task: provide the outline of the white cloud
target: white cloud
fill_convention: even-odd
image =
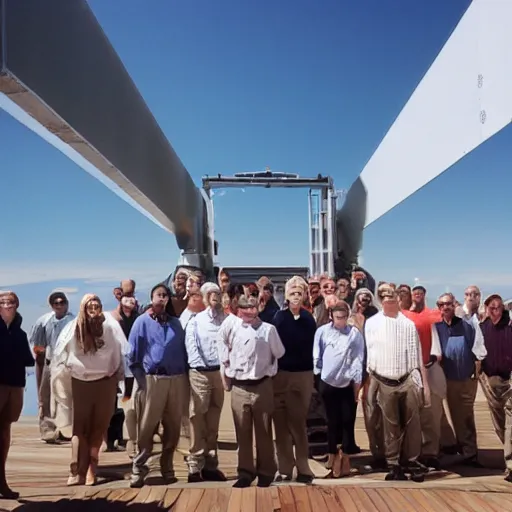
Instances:
[[[0,265],[0,287],[18,286],[27,284],[74,280],[81,280],[89,284],[118,282],[122,279],[130,278],[135,280],[138,288],[148,288],[167,277],[175,269],[176,263],[172,261],[149,261],[129,262],[125,261],[114,264],[110,262],[103,264],[97,261],[91,262],[28,262],[24,263],[12,262]]]

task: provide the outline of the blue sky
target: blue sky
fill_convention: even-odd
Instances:
[[[466,0],[420,2],[368,0],[278,1],[242,2],[230,0],[182,2],[122,0],[89,0],[92,9],[180,158],[198,184],[202,175],[260,170],[268,165],[274,170],[310,175],[332,175],[338,188],[348,187],[358,175],[470,3]],[[135,277],[142,299],[150,286],[172,270],[179,255],[174,239],[43,140],[0,110],[0,139],[3,221],[0,226],[4,249],[0,254],[0,287],[18,290],[27,329],[46,308],[46,296],[57,287],[68,288],[74,309],[85,291],[96,291],[113,307],[111,288],[123,277]],[[380,279],[409,282],[418,277],[434,296],[448,288],[460,296],[465,284],[476,282],[485,292],[498,291],[508,295],[512,280],[508,259],[509,241],[503,235],[512,206],[508,198],[512,140],[509,127],[367,229],[364,241],[364,264]],[[230,190],[216,201],[216,227],[222,265],[308,265],[307,191],[249,189],[245,192]],[[29,400],[25,412],[34,412],[34,402]]]

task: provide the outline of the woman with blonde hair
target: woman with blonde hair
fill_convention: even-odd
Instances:
[[[68,324],[60,336],[55,351],[52,373],[67,373],[71,378],[71,393],[73,406],[72,439],[72,453],[68,485],[95,485],[100,448],[112,416],[112,407],[117,391],[118,382],[124,378],[124,359],[128,351],[127,340],[119,324],[110,313],[104,313],[100,299],[96,295],[86,294],[82,300],[77,318]]]

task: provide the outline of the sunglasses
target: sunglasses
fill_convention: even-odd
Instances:
[[[67,304],[67,302],[63,300],[58,300],[53,302],[52,306],[62,306]]]
[[[451,306],[453,306],[453,302],[440,302],[436,305],[438,305],[438,307]]]

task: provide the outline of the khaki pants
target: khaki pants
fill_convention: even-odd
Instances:
[[[50,366],[45,363],[42,369],[42,374],[40,386],[38,393],[39,397],[39,424],[41,439],[46,440],[55,439],[57,435],[57,430],[54,419],[52,416],[52,410],[56,410],[57,406],[53,398],[51,390],[51,375]]]
[[[190,454],[187,459],[190,473],[198,473],[204,468],[209,471],[218,469],[217,446],[220,418],[224,400],[224,390],[220,371],[199,371],[192,369],[189,371],[190,391],[190,416],[191,432]]]
[[[369,439],[369,447],[372,455],[375,460],[381,460],[385,459],[385,450],[382,413],[377,401],[377,394],[379,387],[379,382],[374,377],[368,376],[369,381],[367,394],[365,399],[362,404],[366,431]]]
[[[72,443],[72,455],[70,467],[72,475],[78,475],[85,478],[89,465],[96,465],[99,457],[99,450],[111,420],[112,414],[112,405],[115,399],[118,381],[116,375],[108,378],[92,381],[84,381],[73,378],[72,383],[73,412]]]
[[[416,462],[421,452],[421,438],[420,409],[423,405],[422,401],[421,389],[410,375],[401,385],[391,386],[374,377],[378,381],[377,400],[382,412],[386,460],[389,466],[398,466],[401,460],[406,463]]]
[[[447,401],[455,433],[457,443],[462,450],[462,454],[465,459],[469,459],[477,456],[477,437],[474,413],[474,404],[476,396],[478,384],[478,379],[468,379],[463,381],[447,380]]]
[[[480,382],[490,410],[492,422],[497,435],[504,446],[504,456],[507,470],[512,471],[512,389],[511,387],[512,383],[510,379],[503,379],[498,376],[489,377],[482,373],[480,377]]]
[[[314,383],[312,371],[300,372],[289,372],[280,370],[273,379],[274,407],[273,419],[275,428],[276,446],[279,474],[292,477],[294,465],[300,475],[313,476],[308,460],[309,450],[306,423]],[[295,458],[292,450],[295,443]]]
[[[231,404],[238,447],[238,477],[252,480],[258,475],[274,477],[277,470],[274,454],[274,449],[271,419],[274,408],[273,388],[271,378],[255,381],[233,381],[233,387],[231,393]],[[255,432],[256,450],[257,458],[255,467],[253,451],[253,427]]]
[[[144,467],[151,454],[153,446],[153,436],[160,421],[163,427],[162,446],[162,451],[160,460],[161,472],[166,479],[174,477],[173,459],[175,451],[179,441],[183,407],[184,389],[187,384],[187,375],[166,376],[146,375],[146,389],[137,391],[137,403],[136,410],[139,415],[140,426],[138,438],[138,452],[133,461],[132,471],[135,476],[145,473]]]
[[[436,362],[426,370],[427,378],[430,390],[431,406],[427,408],[423,407],[420,410],[420,417],[422,436],[422,456],[426,458],[437,458],[439,454],[441,438],[441,423],[444,412],[443,401],[446,396],[446,381],[443,369]]]

